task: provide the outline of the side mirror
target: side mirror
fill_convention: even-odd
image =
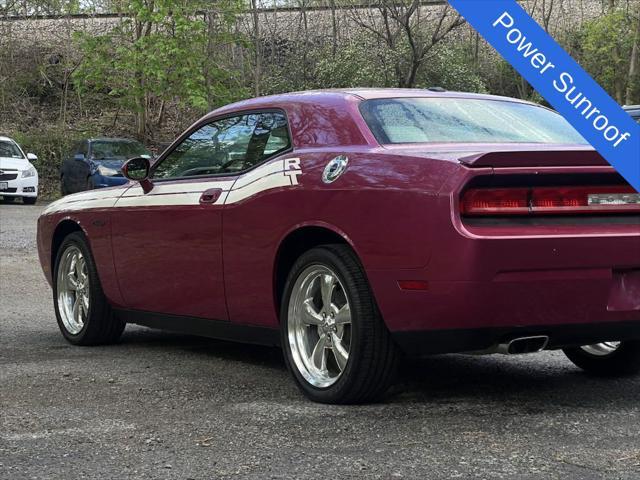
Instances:
[[[27,159],[31,162],[35,162],[39,159],[38,158],[35,154],[31,153],[27,153]]]
[[[85,155],[81,153],[76,153],[74,156],[74,160],[79,161],[85,161]]]
[[[125,177],[130,180],[140,182],[141,186],[146,194],[153,188],[153,185],[149,179],[150,169],[150,162],[148,158],[140,157],[136,157],[125,162],[122,168],[122,172]]]

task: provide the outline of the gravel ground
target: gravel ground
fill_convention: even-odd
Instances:
[[[640,479],[639,407],[640,380],[596,380],[583,375],[557,352],[525,357],[485,357],[443,356],[428,360],[405,362],[400,379],[384,403],[366,406],[336,407],[313,404],[303,398],[290,379],[278,350],[170,334],[129,326],[120,345],[106,347],[80,348],[67,345],[56,328],[49,288],[39,268],[35,247],[35,223],[42,206],[0,205],[0,479],[82,479],[345,478],[612,479]]]

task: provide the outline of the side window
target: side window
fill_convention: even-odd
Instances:
[[[247,155],[247,169],[270,157],[287,150],[291,146],[286,119],[282,113],[274,112],[256,114],[258,118],[252,139],[250,143]]]
[[[217,120],[198,129],[180,144],[158,165],[153,174],[153,178],[159,179],[180,178],[195,176],[238,173],[248,169],[268,158],[290,148],[290,143],[285,115],[278,112],[266,112],[257,114],[249,114]]]

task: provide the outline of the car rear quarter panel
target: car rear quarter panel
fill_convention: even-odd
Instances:
[[[227,206],[224,213],[224,237],[223,241],[225,280],[230,318],[236,322],[269,326],[278,326],[277,311],[279,306],[274,305],[273,286],[275,262],[280,244],[289,233],[305,226],[317,226],[329,229],[343,237],[354,249],[367,271],[394,269],[421,269],[429,262],[431,254],[429,238],[433,230],[431,211],[437,200],[437,194],[445,181],[459,167],[451,163],[421,159],[418,163],[400,155],[389,155],[373,148],[335,148],[298,151],[290,155],[301,158],[302,174],[298,177],[299,185],[264,192],[239,203]],[[331,159],[345,153],[349,158],[348,170],[332,184],[322,182],[323,170]]]

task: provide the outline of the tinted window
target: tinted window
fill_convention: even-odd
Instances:
[[[535,143],[552,144],[575,143],[586,144],[585,140],[579,135],[561,115],[542,107],[522,103],[481,99],[447,98],[372,99],[361,104],[361,111],[367,123],[379,142],[383,144],[408,143],[477,143]]]
[[[94,141],[91,145],[91,158],[94,160],[125,160],[136,157],[143,156],[151,157],[150,153],[141,143],[130,141]]]
[[[22,153],[16,144],[12,142],[6,141],[0,141],[0,157],[11,158],[20,158],[20,159],[24,158]]]
[[[153,178],[176,178],[205,175],[237,173],[248,169],[270,157],[286,150],[291,146],[285,117],[282,113],[268,112],[269,113],[251,114],[222,119],[203,126],[192,134],[180,144],[159,164],[154,173]]]

